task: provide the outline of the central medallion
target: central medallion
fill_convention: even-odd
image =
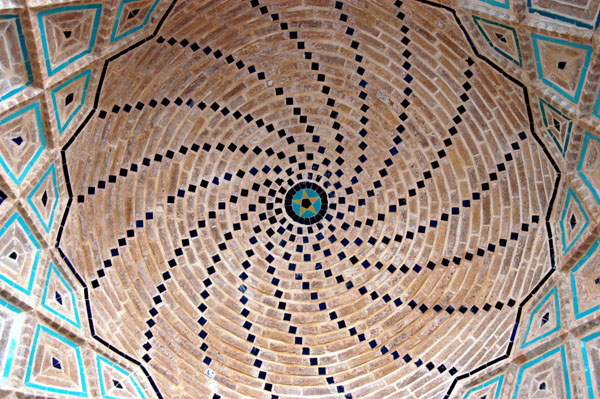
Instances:
[[[317,184],[310,182],[300,182],[294,186],[287,192],[285,200],[285,207],[288,214],[294,221],[303,224],[312,224],[321,220],[326,215],[328,203],[325,191]]]

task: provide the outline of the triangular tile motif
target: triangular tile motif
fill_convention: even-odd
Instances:
[[[38,14],[38,21],[42,37],[42,42],[48,75],[52,75],[78,59],[91,52],[95,43],[102,4],[87,4],[61,7],[44,11]]]
[[[563,2],[555,0],[528,0],[528,8],[530,13],[535,13],[550,18],[575,25],[581,27],[592,29],[598,29],[600,26],[600,2],[593,0],[586,0],[579,2]]]
[[[533,310],[530,315],[526,331],[520,348],[524,348],[560,330],[561,326],[559,302],[557,287],[554,287],[541,301]]]
[[[2,134],[0,138],[0,164],[9,177],[15,184],[20,185],[31,168],[43,152],[46,144],[44,136],[40,108],[38,103],[34,103],[11,114],[0,120],[0,130]]]
[[[571,188],[569,188],[567,194],[560,222],[561,233],[563,252],[564,255],[570,250],[588,226],[589,224],[589,218],[579,199]]]
[[[21,292],[29,295],[31,292],[40,256],[40,246],[23,219],[20,214],[15,213],[5,224],[0,230],[0,279]]]
[[[112,31],[111,42],[117,41],[143,28],[147,23],[152,13],[159,2],[159,0],[122,0],[120,4]]]
[[[586,337],[582,338],[581,343],[582,352],[583,356],[588,398],[600,398],[600,331],[592,334]]]
[[[500,375],[486,382],[475,387],[470,389],[465,395],[462,399],[480,399],[485,397],[487,399],[499,399],[504,379],[504,375]]]
[[[21,336],[21,331],[23,323],[24,315],[21,310],[6,302],[0,299],[0,383],[7,380],[10,374],[14,356]]]
[[[3,39],[0,43],[0,102],[12,96],[31,84],[33,80],[32,72],[21,26],[19,15],[0,15],[0,35]],[[10,45],[18,42],[18,46]]]
[[[54,114],[58,127],[58,131],[61,135],[77,114],[85,102],[92,72],[88,69],[66,81],[52,91],[52,105],[54,109]]]
[[[55,315],[68,322],[77,328],[81,327],[77,304],[73,289],[61,274],[54,264],[50,263],[46,278],[44,292],[42,298],[42,307]]]
[[[581,92],[588,69],[592,52],[592,47],[590,46],[565,40],[536,34],[532,34],[532,38],[538,74],[539,78],[547,85],[566,98],[575,103],[578,103],[581,96]]]
[[[56,170],[54,164],[52,164],[28,196],[27,201],[35,213],[46,232],[49,232],[53,224],[55,213],[59,198]]]
[[[88,87],[91,75],[91,70],[87,70],[68,80],[52,90],[51,94],[55,116],[57,123],[59,132],[61,135],[79,111],[85,102]]]
[[[600,251],[597,250],[600,246],[600,239],[597,239],[591,247],[570,272],[571,290],[573,298],[574,315],[576,319],[582,318],[592,313],[600,310]]]
[[[510,9],[510,4],[509,0],[480,0],[481,2],[489,4],[494,6],[499,7],[503,9]]]
[[[143,392],[138,383],[130,373],[121,367],[102,356],[97,355],[97,367],[102,398],[107,399],[145,399],[146,397]]]
[[[593,195],[597,203],[600,204],[600,137],[597,136],[589,132],[586,131],[577,169],[581,177]]]
[[[563,345],[548,352],[543,355],[524,364],[519,370],[515,391],[513,399],[533,399],[552,398],[571,399],[571,392],[570,381],[567,367],[565,349]]]
[[[25,386],[50,392],[78,396],[88,396],[85,374],[80,349],[76,344],[49,328],[38,323],[35,333],[29,357],[25,379]]]
[[[522,66],[522,59],[520,47],[516,31],[513,27],[507,26],[491,20],[481,18],[477,16],[473,16],[473,19],[478,28],[490,46],[497,52],[515,63],[519,66]]]
[[[545,129],[551,137],[554,142],[563,156],[564,157],[568,148],[573,124],[572,120],[561,112],[555,107],[540,98],[539,101],[542,119]]]

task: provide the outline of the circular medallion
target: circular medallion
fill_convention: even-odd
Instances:
[[[301,182],[292,187],[286,194],[285,203],[285,208],[289,216],[295,221],[299,223],[308,225],[313,224],[321,220],[326,214],[328,205],[327,196],[324,190],[317,184],[310,182]]]

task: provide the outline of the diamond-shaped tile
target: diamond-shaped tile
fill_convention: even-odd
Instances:
[[[53,263],[50,263],[46,278],[44,291],[42,299],[42,307],[57,316],[78,328],[81,327],[76,298],[72,288]]]
[[[567,193],[563,210],[560,222],[563,254],[566,254],[573,246],[589,225],[589,218],[579,199],[573,190],[569,187]]]
[[[571,390],[564,346],[560,346],[524,364],[519,370],[517,379],[516,388],[513,399],[538,398],[558,398],[571,399]]]
[[[46,232],[49,232],[53,224],[55,213],[59,198],[59,194],[57,186],[57,179],[55,167],[53,163],[36,185],[28,196],[27,201],[35,213]]]
[[[91,70],[86,70],[68,80],[52,90],[51,94],[54,111],[58,127],[59,133],[63,133],[75,116],[81,109],[85,102],[88,87],[91,75]]]
[[[40,12],[37,17],[42,37],[42,43],[48,75],[52,75],[85,55],[90,53],[95,43],[101,11],[101,3],[60,7]]]
[[[24,385],[28,387],[45,391],[62,394],[80,396],[87,396],[88,392],[86,382],[84,368],[79,346],[48,327],[38,324],[34,336],[27,367]]]
[[[490,20],[474,16],[473,19],[478,28],[490,46],[498,53],[514,62],[519,66],[522,66],[522,59],[520,47],[517,35],[515,28]]]
[[[578,103],[581,96],[581,92],[588,69],[592,52],[592,47],[587,45],[547,36],[532,34],[532,38],[538,74],[539,78],[548,86],[566,98],[575,103]]]
[[[20,185],[29,171],[43,152],[46,144],[44,136],[41,114],[39,104],[36,102],[21,109],[11,114],[0,120],[0,164],[4,170],[15,184]]]
[[[524,348],[546,337],[559,330],[561,327],[559,300],[557,287],[554,287],[541,301],[533,310],[530,315],[526,331],[520,348]]]
[[[97,355],[97,367],[102,396],[105,399],[145,399],[146,397],[135,378],[126,370],[102,356]]]
[[[117,41],[143,28],[147,23],[159,0],[122,0],[119,7],[113,28],[111,38],[111,42]]]
[[[540,98],[539,101],[543,125],[544,123],[545,130],[550,136],[563,156],[564,157],[567,152],[573,125],[573,121],[559,110],[544,100]]]
[[[40,245],[32,234],[26,223],[19,213],[15,213],[5,224],[0,230],[0,278],[11,286],[27,295],[31,293],[40,255]]]

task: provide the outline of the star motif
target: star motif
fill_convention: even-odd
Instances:
[[[317,212],[314,207],[315,202],[321,198],[317,195],[313,197],[309,197],[307,190],[302,190],[302,198],[292,201],[300,206],[300,214],[299,216],[303,217],[306,212],[309,211],[316,215]]]

